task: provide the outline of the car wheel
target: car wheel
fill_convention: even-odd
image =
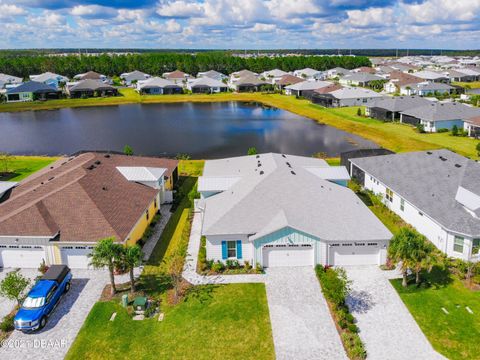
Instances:
[[[47,319],[44,315],[44,317],[42,317],[40,321],[40,325],[39,328],[41,329],[45,327],[47,323]]]
[[[67,282],[65,286],[65,290],[63,291],[68,292],[69,291],[71,286],[70,282]]]

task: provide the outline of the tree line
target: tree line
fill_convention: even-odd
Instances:
[[[224,52],[207,52],[194,54],[174,53],[151,53],[110,55],[106,54],[95,56],[76,55],[60,56],[36,55],[13,55],[9,53],[0,53],[0,72],[28,79],[29,75],[42,73],[48,71],[60,74],[69,77],[92,70],[108,76],[112,76],[135,70],[139,70],[152,75],[158,75],[178,69],[187,73],[194,75],[202,71],[214,70],[227,74],[244,69],[250,70],[258,73],[276,68],[286,71],[291,71],[308,67],[318,70],[325,70],[336,67],[351,69],[362,66],[370,66],[371,62],[367,57],[359,56],[302,56],[245,58],[231,55]]]

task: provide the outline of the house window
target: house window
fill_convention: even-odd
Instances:
[[[146,217],[147,222],[149,219],[149,213],[148,208],[145,213]]]
[[[454,241],[454,246],[453,250],[456,252],[461,253],[463,253],[464,242],[464,238],[463,237],[455,236]]]
[[[476,238],[478,239],[473,239],[472,244],[472,255],[477,255],[479,254],[480,246],[480,238]]]
[[[388,188],[386,188],[386,199],[391,202],[393,201],[393,191]]]
[[[230,258],[236,258],[237,256],[236,245],[236,241],[227,241],[227,257]]]
[[[404,211],[405,207],[405,202],[403,198],[402,198],[400,202],[400,210],[403,211]]]

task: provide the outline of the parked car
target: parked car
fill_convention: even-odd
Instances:
[[[14,323],[15,329],[25,332],[35,331],[42,328],[46,325],[48,318],[58,303],[63,294],[69,291],[71,286],[72,275],[68,266],[64,265],[52,265],[42,277],[40,278],[29,292],[21,307],[14,318]]]

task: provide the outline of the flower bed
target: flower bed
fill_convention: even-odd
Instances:
[[[367,355],[364,345],[359,336],[355,318],[350,312],[345,300],[350,288],[350,283],[347,278],[344,269],[340,268],[323,267],[322,265],[317,265],[315,270],[325,297],[345,349],[349,358],[353,360],[357,360],[366,359]]]

